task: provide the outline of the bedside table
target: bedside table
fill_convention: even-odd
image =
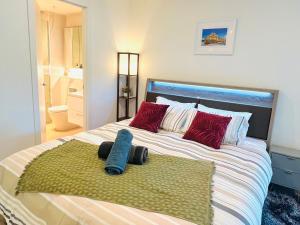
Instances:
[[[272,166],[273,172],[272,183],[273,183],[296,190],[300,191],[300,150],[297,150],[289,148],[274,145],[270,147],[270,153],[272,161]]]

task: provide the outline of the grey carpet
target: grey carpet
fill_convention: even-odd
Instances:
[[[271,184],[269,192],[267,198],[264,205],[262,219],[262,225],[300,225],[300,197],[296,195],[294,191],[277,185]]]

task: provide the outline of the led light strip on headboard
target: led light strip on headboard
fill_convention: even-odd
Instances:
[[[248,136],[265,140],[269,146],[271,136],[276,104],[277,100],[278,92],[277,90],[251,88],[216,85],[199,83],[185,82],[152,79],[148,79],[146,89],[146,101],[154,102],[157,96],[162,96],[172,100],[175,100],[183,102],[191,102],[200,103],[209,107],[227,110],[245,112],[250,112],[253,114],[249,122],[250,126],[249,127]]]

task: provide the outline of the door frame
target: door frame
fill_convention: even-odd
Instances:
[[[42,138],[42,132],[43,132],[40,117],[39,95],[38,86],[38,72],[37,53],[37,49],[36,20],[36,13],[35,8],[36,0],[27,0],[28,22],[29,41],[30,53],[31,72],[32,92],[33,106],[33,110],[35,137],[35,144],[39,144],[43,141]],[[88,117],[89,113],[88,104],[89,99],[88,96],[88,85],[87,48],[87,41],[88,37],[87,28],[87,19],[88,5],[78,4],[76,0],[62,0],[69,4],[75,5],[82,8],[82,12],[83,18],[82,25],[83,47],[84,45],[83,54],[83,100],[84,122],[83,129],[86,130],[88,129]]]

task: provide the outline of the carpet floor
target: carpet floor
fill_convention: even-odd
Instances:
[[[262,225],[300,225],[300,196],[294,191],[290,189],[286,188],[273,184],[271,184],[267,198],[264,205],[262,217]]]

